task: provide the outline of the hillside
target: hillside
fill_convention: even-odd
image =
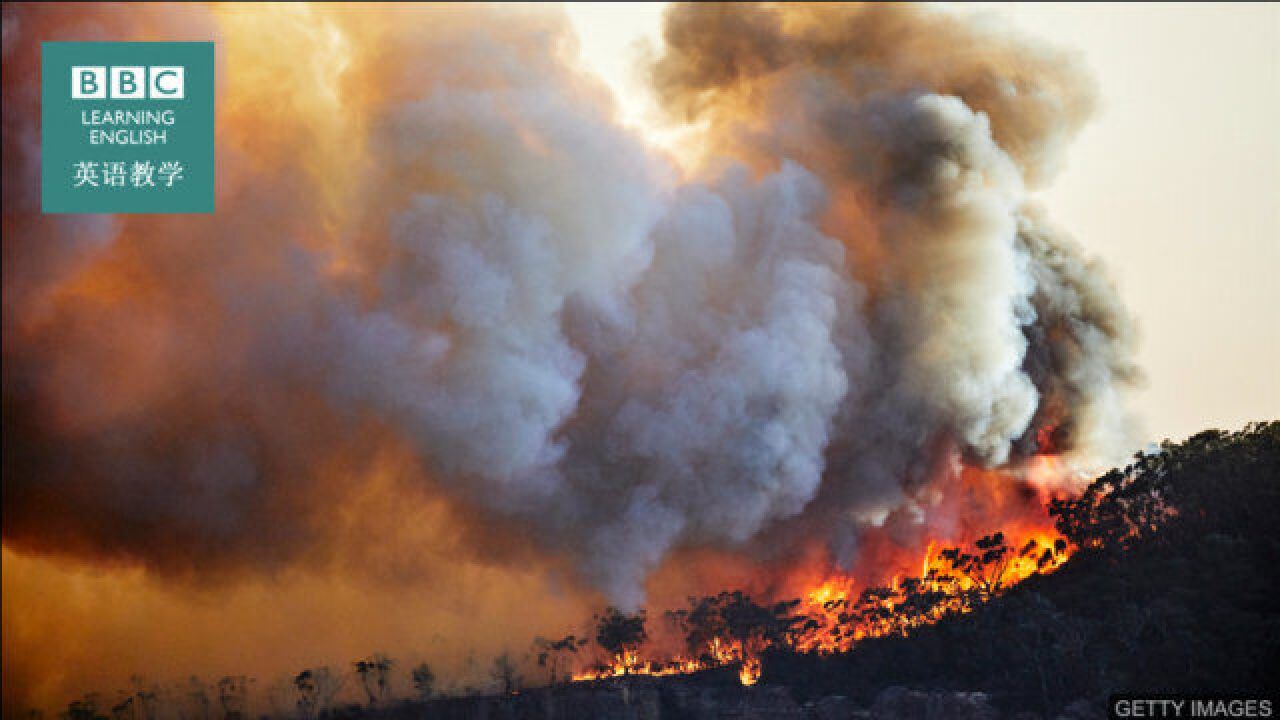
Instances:
[[[883,720],[906,718],[1104,718],[1105,699],[1113,692],[1246,693],[1264,695],[1275,690],[1273,669],[1280,666],[1280,608],[1275,567],[1280,560],[1280,422],[1252,424],[1239,432],[1205,431],[1181,443],[1170,443],[1098,478],[1077,500],[1055,502],[1050,511],[1075,554],[1054,573],[1034,576],[964,613],[900,634],[862,640],[850,652],[829,657],[775,648],[765,651],[759,684],[741,688],[733,666],[670,678],[625,677],[526,690],[505,695],[408,702],[373,710],[351,706],[331,712],[332,717],[551,718],[872,718]]]

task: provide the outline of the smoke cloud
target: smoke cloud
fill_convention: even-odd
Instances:
[[[1012,468],[1047,450],[1088,464],[1130,447],[1124,394],[1140,377],[1132,362],[1133,325],[1101,270],[1043,218],[1028,194],[1052,178],[1065,146],[1092,111],[1092,83],[1074,59],[981,21],[914,7],[676,6],[668,11],[664,48],[648,71],[672,123],[698,123],[698,156],[678,164],[617,123],[607,92],[575,66],[573,33],[558,11],[522,8],[398,8],[358,13],[336,8],[4,7],[4,544],[10,551],[133,566],[195,585],[336,563],[384,577],[428,576],[455,561],[506,564],[533,559],[625,606],[644,599],[645,579],[677,551],[707,548],[766,560],[818,545],[843,562],[855,560],[861,531],[903,513],[956,464]],[[218,42],[217,212],[210,216],[51,216],[39,214],[39,42],[70,39],[209,40]],[[405,507],[432,507],[430,532],[405,532],[367,513],[358,498],[389,483]]]

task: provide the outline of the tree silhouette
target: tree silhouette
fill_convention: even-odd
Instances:
[[[554,641],[539,637],[535,639],[534,644],[538,666],[547,668],[549,673],[549,684],[554,685],[561,679],[567,681],[572,676],[567,671],[561,676],[560,671],[570,664],[581,648],[589,641],[585,638],[578,639],[574,634],[570,634]]]
[[[1001,590],[1014,557],[1002,532],[996,532],[981,538],[974,543],[975,550],[972,554],[957,547],[947,548],[941,551],[939,556],[948,563],[951,569],[971,582],[969,605],[987,601]]]
[[[343,683],[342,678],[332,673],[328,666],[303,670],[292,679],[298,696],[296,704],[300,714],[305,718],[324,717],[332,707],[333,698],[341,688]]]
[[[426,662],[422,662],[416,666],[411,670],[411,681],[418,699],[424,702],[430,700],[434,692],[435,677],[433,672]]]
[[[370,707],[376,705],[378,701],[385,699],[389,690],[390,673],[393,661],[384,654],[377,653],[370,657],[353,663],[369,702]]]
[[[669,617],[683,633],[686,647],[692,657],[707,665],[712,665],[754,657],[769,647],[787,648],[791,646],[793,636],[807,619],[793,614],[799,603],[798,599],[763,606],[741,591],[726,591],[713,596],[699,598],[689,597],[689,608],[667,613]]]
[[[1135,455],[1134,462],[1122,469],[1113,469],[1090,484],[1079,497],[1053,500],[1049,510],[1059,531],[1075,546],[1088,551],[1119,550],[1150,539],[1161,544],[1171,544],[1217,532],[1230,536],[1264,533],[1280,512],[1280,421],[1248,424],[1242,431],[1231,433],[1220,430],[1204,430],[1181,443],[1163,442],[1158,452]]]
[[[645,625],[646,617],[643,609],[634,614],[624,614],[617,607],[609,606],[602,614],[595,616],[596,633],[595,642],[622,667],[625,673],[630,673],[637,661],[637,653],[648,637]]]

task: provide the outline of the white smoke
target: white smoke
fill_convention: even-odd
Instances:
[[[706,143],[721,161],[688,179],[614,121],[606,96],[566,60],[567,22],[541,10],[398,11],[379,22],[316,9],[275,33],[321,57],[345,48],[347,73],[369,83],[323,82],[288,64],[302,90],[253,136],[233,123],[252,86],[238,75],[222,84],[218,213],[209,219],[87,221],[112,228],[110,242],[69,242],[79,226],[42,217],[16,175],[28,180],[36,108],[28,87],[6,76],[5,145],[5,438],[25,451],[6,455],[5,542],[143,561],[161,569],[293,561],[310,544],[330,542],[324,518],[351,491],[325,468],[333,453],[361,454],[368,434],[407,442],[421,458],[425,484],[516,528],[516,535],[577,561],[584,576],[623,604],[640,602],[645,577],[676,547],[754,548],[820,534],[842,556],[854,546],[859,513],[894,510],[930,471],[956,455],[992,465],[1018,460],[1039,423],[1071,426],[1070,448],[1097,447],[1116,433],[1124,389],[1132,379],[1128,322],[1109,285],[1028,210],[1025,185],[1048,175],[1057,148],[1083,120],[1076,70],[1046,69],[1042,86],[1026,73],[1052,63],[1022,44],[917,10],[794,10],[830,20],[830,29],[792,36],[771,9],[673,9],[668,50],[654,74],[671,108],[714,117]],[[93,423],[105,401],[77,388],[131,378],[152,342],[163,347],[143,392],[117,398],[130,412]],[[1029,66],[952,62],[946,75],[895,48],[934,42],[961,55],[977,40],[991,40],[990,58],[1032,57]],[[124,305],[77,301],[63,286],[125,266]],[[67,19],[38,7],[5,12],[5,40],[29,25],[55,40]],[[102,339],[112,333],[141,340],[132,349]],[[144,508],[154,522],[119,531]],[[223,18],[232,45],[243,24]],[[267,154],[256,143],[263,134],[278,140]],[[46,239],[68,240],[48,259]]]

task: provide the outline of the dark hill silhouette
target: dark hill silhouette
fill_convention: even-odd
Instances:
[[[1080,698],[1100,706],[1112,692],[1275,692],[1280,653],[1280,422],[1250,424],[1242,432],[1204,431],[1180,443],[1165,442],[1157,453],[1137,456],[1132,464],[1099,477],[1078,499],[1053,504],[1058,528],[1080,550],[1056,573],[1032,577],[970,613],[915,630],[910,636],[866,639],[848,654],[827,659],[777,652],[765,659],[765,681],[787,685],[803,699],[838,693],[868,704],[882,688],[895,685],[987,692],[1002,707],[1051,714]]]

